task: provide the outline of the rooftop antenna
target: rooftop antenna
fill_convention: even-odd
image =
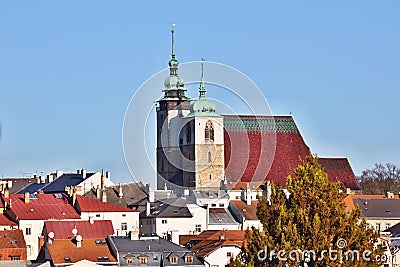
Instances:
[[[203,57],[201,60],[201,79],[199,91],[200,93],[200,98],[205,98],[205,95],[206,91],[204,85],[204,63],[205,59]]]
[[[176,25],[176,24],[172,22],[171,35],[172,33],[172,50],[171,55],[173,59],[175,59],[174,46],[174,32],[175,32],[174,28]]]

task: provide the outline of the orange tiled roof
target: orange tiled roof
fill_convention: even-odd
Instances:
[[[108,261],[100,260],[106,257],[109,259],[109,262],[118,262],[115,258],[111,253],[107,244],[101,245],[97,245],[95,241],[99,239],[83,239],[81,247],[78,248],[73,240],[67,239],[62,240],[54,240],[52,244],[47,244],[47,248],[52,261],[55,264],[59,264],[66,263],[65,259],[69,257],[71,264],[83,260],[88,260],[94,262],[101,262],[103,263]]]
[[[0,249],[11,248],[26,248],[26,245],[22,230],[3,230],[1,231],[0,232]]]
[[[253,200],[251,201],[251,205],[247,205],[244,201],[240,200],[231,200],[231,203],[242,213],[246,220],[258,220],[257,213],[257,208],[258,200]]]

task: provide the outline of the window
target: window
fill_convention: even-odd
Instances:
[[[188,144],[191,142],[191,125],[189,122],[186,127],[186,140]]]
[[[231,252],[227,252],[227,257],[231,258],[232,256],[233,258],[233,253]]]
[[[164,161],[162,157],[161,162],[161,171],[164,171]]]
[[[195,231],[200,233],[202,230],[202,225],[200,224],[196,224],[195,227]]]
[[[20,256],[10,256],[12,261],[20,260]]]
[[[185,256],[185,263],[188,264],[192,264],[193,262],[193,256]]]
[[[219,203],[219,207],[224,207],[224,204],[223,203]]]
[[[126,231],[127,229],[127,223],[121,223],[121,229],[122,231]]]
[[[143,256],[139,258],[140,264],[147,264],[148,260],[148,257]]]
[[[170,256],[169,259],[170,263],[173,264],[177,264],[178,260],[178,257],[176,256]]]
[[[388,223],[386,223],[385,228],[385,230],[389,228],[390,228],[391,225]]]
[[[25,230],[25,234],[27,235],[31,235],[31,231],[32,227],[31,225],[27,225]]]
[[[212,161],[212,156],[210,150],[208,153],[208,162],[211,163]]]
[[[376,223],[375,228],[377,232],[380,232],[380,223]]]
[[[72,260],[68,257],[65,257],[64,260],[65,263],[70,263],[71,261]]]
[[[31,245],[27,245],[26,248],[27,246],[27,256],[31,256]]]
[[[126,214],[122,214],[122,217],[126,217]]]
[[[214,141],[214,132],[213,125],[211,121],[207,121],[205,128],[205,139],[208,140]]]
[[[216,207],[216,205],[217,204],[213,203],[212,202],[211,207]]]
[[[133,264],[134,262],[134,258],[126,258],[126,263],[129,264]]]
[[[162,222],[162,224],[167,224],[167,220],[163,219]]]
[[[96,214],[96,217],[100,217],[100,214]]]

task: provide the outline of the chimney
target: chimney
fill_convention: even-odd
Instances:
[[[80,248],[82,245],[82,236],[81,235],[77,235],[75,238],[77,248]]]
[[[63,175],[63,171],[59,170],[56,170],[56,178],[58,178]]]
[[[72,188],[67,186],[65,186],[64,190],[68,195],[70,198],[72,195]]]
[[[123,196],[122,187],[120,183],[119,182],[118,190],[118,194],[119,198],[122,198]]]
[[[110,180],[111,176],[110,178],[111,174],[110,171],[107,171],[106,174],[106,178]]]
[[[101,179],[101,183],[100,186],[101,184],[101,189],[104,190],[105,186],[105,181],[104,172],[102,169]]]
[[[40,184],[41,182],[40,178],[35,175],[34,180],[35,178],[36,182],[35,180],[36,184]]]
[[[41,177],[40,175],[40,183],[46,183],[46,176],[42,175]]]
[[[149,200],[149,202],[153,203],[154,201],[154,192],[152,188],[151,183],[147,183],[149,184],[146,184],[147,191]]]
[[[146,203],[146,216],[149,216],[150,214],[151,208],[150,203],[148,200]]]
[[[390,199],[394,198],[394,194],[391,192],[387,191],[386,196],[389,200]]]
[[[86,169],[82,169],[81,173],[82,171],[82,178],[85,179],[87,178],[87,173]]]
[[[107,193],[104,189],[102,192],[102,202],[106,203],[107,201]]]
[[[101,195],[100,185],[97,185],[96,190],[96,198],[99,199],[100,199]]]
[[[74,189],[74,192],[72,194],[72,206],[74,207],[76,202],[77,194]]]
[[[251,196],[251,192],[249,183],[247,183],[246,186],[246,203],[247,205],[251,205],[251,199],[252,201]]]
[[[218,189],[217,194],[218,199],[222,198],[221,197],[221,191],[219,190]]]
[[[80,174],[80,169],[78,169],[77,172],[77,174]]]
[[[221,232],[219,236],[219,240],[225,240],[225,236],[223,232]]]
[[[209,198],[213,198],[213,191],[211,190],[210,189],[208,193],[209,197]]]
[[[24,203],[29,203],[30,201],[29,192],[25,192],[24,195]]]
[[[137,229],[133,229],[135,230],[130,231],[130,239],[133,240],[139,240],[139,231]]]
[[[50,184],[53,180],[53,175],[51,174],[49,175],[47,175],[47,180]]]
[[[4,191],[4,198],[9,198],[9,190],[7,187]]]

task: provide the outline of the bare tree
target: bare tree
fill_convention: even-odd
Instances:
[[[373,169],[365,169],[359,179],[363,194],[384,194],[389,191],[397,194],[400,193],[400,168],[394,164],[390,163],[386,163],[385,165],[381,164],[375,164]]]

